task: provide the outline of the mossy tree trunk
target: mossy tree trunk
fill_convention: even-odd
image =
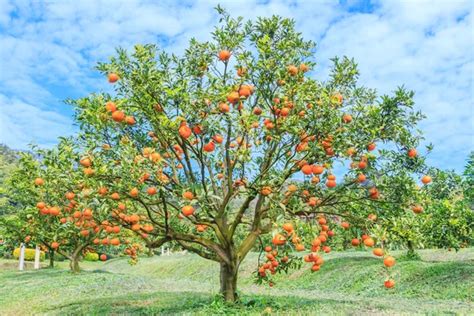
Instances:
[[[238,262],[234,261],[229,264],[221,262],[220,267],[220,292],[226,302],[234,302],[238,299],[237,292],[238,266]]]

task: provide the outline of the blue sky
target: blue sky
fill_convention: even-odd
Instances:
[[[281,1],[274,0],[206,1],[140,1],[136,0],[106,1],[91,0],[73,1],[18,1],[0,0],[0,141],[14,148],[23,149],[31,142],[44,146],[54,146],[58,136],[74,134],[71,109],[61,101],[67,98],[77,98],[95,91],[111,89],[93,69],[97,61],[104,61],[113,54],[116,46],[128,48],[137,43],[158,43],[167,50],[178,53],[182,52],[191,36],[205,41],[218,19],[213,8],[218,2],[234,16],[242,16],[247,19],[275,14],[295,18],[298,28],[307,38],[317,42],[316,58],[318,65],[313,74],[319,79],[327,78],[330,57],[346,55],[357,60],[361,74],[361,83],[376,89],[381,93],[391,93],[399,84],[416,91],[416,106],[429,117],[420,124],[428,141],[436,146],[429,159],[430,165],[462,171],[468,152],[474,149],[473,43],[473,2],[454,0],[424,1],[338,1],[333,0]]]

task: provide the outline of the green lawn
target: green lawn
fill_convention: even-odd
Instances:
[[[83,262],[82,267],[86,270],[79,275],[74,275],[67,271],[67,262],[60,263],[58,268],[19,272],[14,270],[16,262],[0,260],[0,315],[51,314],[194,314],[206,315],[224,313],[231,314],[260,314],[270,311],[274,314],[391,314],[474,314],[474,248],[461,250],[457,253],[438,250],[421,250],[422,261],[399,261],[395,267],[397,286],[391,290],[384,289],[381,261],[364,252],[347,251],[328,255],[325,265],[319,272],[313,273],[305,269],[276,277],[276,287],[258,286],[252,283],[252,272],[255,267],[256,255],[251,255],[242,266],[239,288],[243,302],[235,306],[227,306],[214,298],[218,289],[218,266],[193,255],[178,254],[164,257],[142,258],[136,266],[130,266],[125,259],[117,259],[102,263]]]

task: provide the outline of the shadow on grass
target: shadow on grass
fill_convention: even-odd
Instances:
[[[251,314],[259,314],[270,308],[273,312],[294,313],[305,311],[314,311],[329,307],[329,310],[340,307],[346,310],[357,308],[350,300],[307,299],[293,296],[277,297],[261,295],[243,296],[240,302],[232,305],[224,303],[219,297],[204,293],[188,292],[156,292],[147,294],[124,295],[115,297],[82,300],[71,303],[51,307],[42,311],[46,313],[65,314],[91,314],[95,315],[112,314],[162,314],[166,315],[187,314],[201,314],[205,315],[228,314],[236,315]],[[385,309],[379,306],[378,310]]]

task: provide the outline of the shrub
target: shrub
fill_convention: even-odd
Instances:
[[[97,253],[91,252],[87,252],[84,257],[84,260],[87,261],[98,261],[99,259],[99,255]]]
[[[25,251],[25,260],[28,261],[34,261],[35,259],[35,249],[31,248],[26,248]],[[16,248],[13,253],[13,257],[16,259],[19,259],[20,255],[20,248]],[[44,251],[40,251],[40,261],[44,261],[45,257],[45,255]]]

